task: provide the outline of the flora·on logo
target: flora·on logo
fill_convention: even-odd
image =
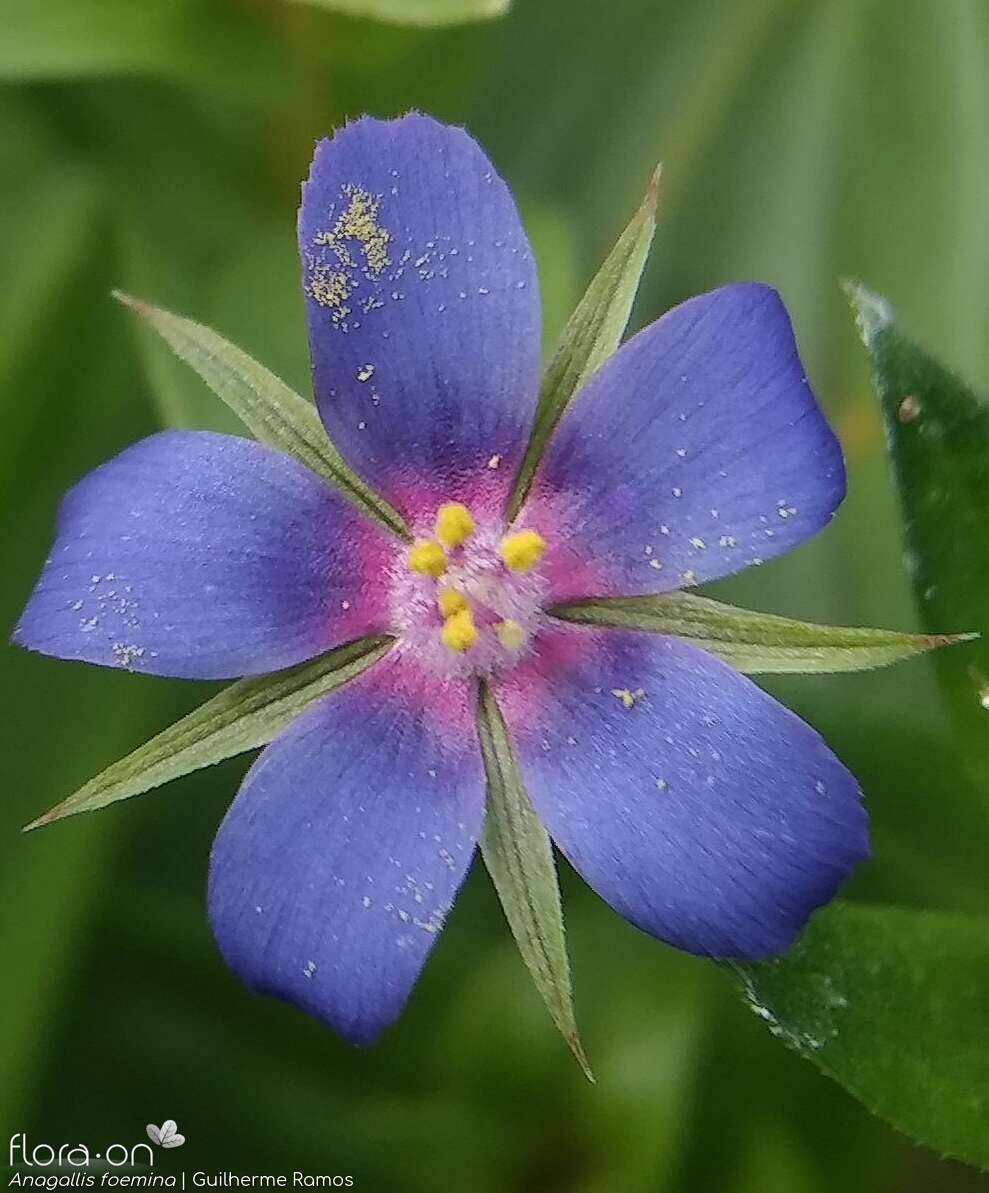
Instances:
[[[8,1165],[12,1168],[18,1165],[33,1167],[63,1166],[80,1168],[89,1166],[92,1160],[102,1160],[112,1167],[134,1166],[139,1163],[154,1164],[154,1154],[149,1144],[137,1144],[130,1148],[118,1143],[111,1144],[101,1153],[92,1153],[85,1144],[62,1144],[57,1147],[47,1143],[32,1144],[24,1133],[20,1132],[10,1137],[8,1151]],[[183,1136],[175,1136],[179,1142],[184,1142]],[[173,1143],[162,1146],[177,1146]],[[139,1152],[143,1158],[138,1159]]]

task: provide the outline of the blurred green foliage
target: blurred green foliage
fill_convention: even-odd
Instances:
[[[989,369],[989,15],[982,0],[613,0],[606,8],[563,0],[517,0],[507,19],[436,30],[380,25],[276,0],[0,0],[0,402],[0,511],[6,624],[12,625],[46,553],[59,494],[82,473],[163,421],[233,430],[236,424],[200,381],[108,298],[116,285],[211,324],[304,391],[308,372],[294,242],[295,209],[313,141],[348,116],[420,108],[471,126],[518,194],[540,258],[551,337],[636,206],[656,160],[665,161],[660,228],[632,322],[640,325],[680,298],[736,277],[759,277],[780,286],[793,313],[810,374],[847,447],[851,496],[834,526],[801,552],[717,587],[716,596],[795,617],[915,629],[876,400],[837,278],[850,274],[892,297],[906,327],[984,391]],[[579,1022],[598,1085],[589,1088],[550,1025],[520,963],[483,869],[477,867],[405,1018],[375,1050],[356,1053],[290,1008],[251,997],[221,965],[204,922],[203,887],[210,838],[244,768],[229,762],[154,795],[21,838],[16,828],[214,690],[208,685],[172,684],[9,652],[2,681],[3,833],[0,837],[0,947],[7,962],[0,992],[0,1137],[23,1129],[39,1139],[136,1140],[145,1122],[174,1116],[188,1141],[173,1166],[353,1172],[362,1190],[633,1193],[975,1190],[989,1181],[908,1143],[772,1037],[723,973],[635,934],[567,873],[563,878]],[[984,913],[989,807],[967,778],[923,658],[889,672],[766,682],[822,730],[863,782],[873,814],[876,857],[846,892],[856,902]]]
[[[301,0],[305,2],[350,15],[403,24],[433,26],[460,23],[464,21],[491,18],[503,15],[508,9],[511,0]]]

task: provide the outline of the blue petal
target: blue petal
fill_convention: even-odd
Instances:
[[[784,305],[774,290],[760,284],[738,284],[686,301],[632,339],[600,370],[569,409],[550,444],[526,512],[526,523],[565,540],[574,561],[592,561],[599,574],[598,591],[561,594],[571,597],[668,591],[723,576],[790,550],[827,524],[846,493],[842,453],[809,388]]]
[[[203,432],[175,431],[147,437],[86,477],[63,499],[52,553],[13,637],[19,645],[54,656],[162,675],[201,678],[226,678],[281,669],[362,635],[388,629],[382,574],[398,545],[296,460],[247,439]]]
[[[260,756],[219,830],[212,856],[209,897],[212,927],[225,959],[250,987],[297,1004],[357,1044],[371,1043],[400,1014],[468,869],[483,818],[484,780],[475,730],[475,699],[466,685],[444,685],[401,657],[397,651],[303,716]]]
[[[534,260],[510,193],[476,143],[463,131],[415,114],[389,122],[364,117],[318,145],[300,212],[299,235],[317,404],[331,437],[356,469],[412,521],[429,514],[437,496],[495,506],[503,500],[526,441],[536,401],[540,360],[540,309]]]
[[[829,901],[856,864],[868,856],[867,819],[856,782],[812,729],[727,665],[685,642],[639,634],[572,627],[551,632],[542,643],[539,655],[505,679],[499,697],[515,736],[522,772],[538,813],[560,848],[591,886],[622,915],[643,930],[689,952],[722,957],[761,958],[786,950],[815,908]]]

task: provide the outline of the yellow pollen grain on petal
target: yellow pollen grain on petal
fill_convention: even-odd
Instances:
[[[506,619],[497,625],[497,636],[502,646],[507,650],[516,651],[520,649],[525,640],[525,633],[522,627],[516,620]]]
[[[423,541],[416,544],[410,549],[407,559],[410,570],[419,574],[431,576],[437,578],[445,573],[447,565],[445,553],[441,545],[432,541]]]
[[[477,640],[478,632],[469,607],[455,613],[446,619],[441,632],[441,639],[448,648],[459,653],[467,651]]]
[[[524,530],[509,535],[502,539],[498,549],[505,564],[510,570],[521,572],[528,571],[541,560],[546,550],[547,544],[541,535],[532,530]]]
[[[435,529],[437,538],[447,547],[458,547],[469,538],[475,529],[475,522],[468,508],[461,503],[452,502],[441,505],[437,513]]]
[[[444,618],[448,618],[464,610],[468,609],[469,605],[467,598],[461,592],[447,588],[438,593],[437,602],[439,609]]]

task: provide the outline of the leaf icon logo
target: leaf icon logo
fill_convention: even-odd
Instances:
[[[159,1127],[152,1123],[146,1125],[146,1133],[153,1143],[164,1148],[174,1148],[184,1145],[185,1137],[177,1132],[177,1125],[174,1120],[168,1119]]]

